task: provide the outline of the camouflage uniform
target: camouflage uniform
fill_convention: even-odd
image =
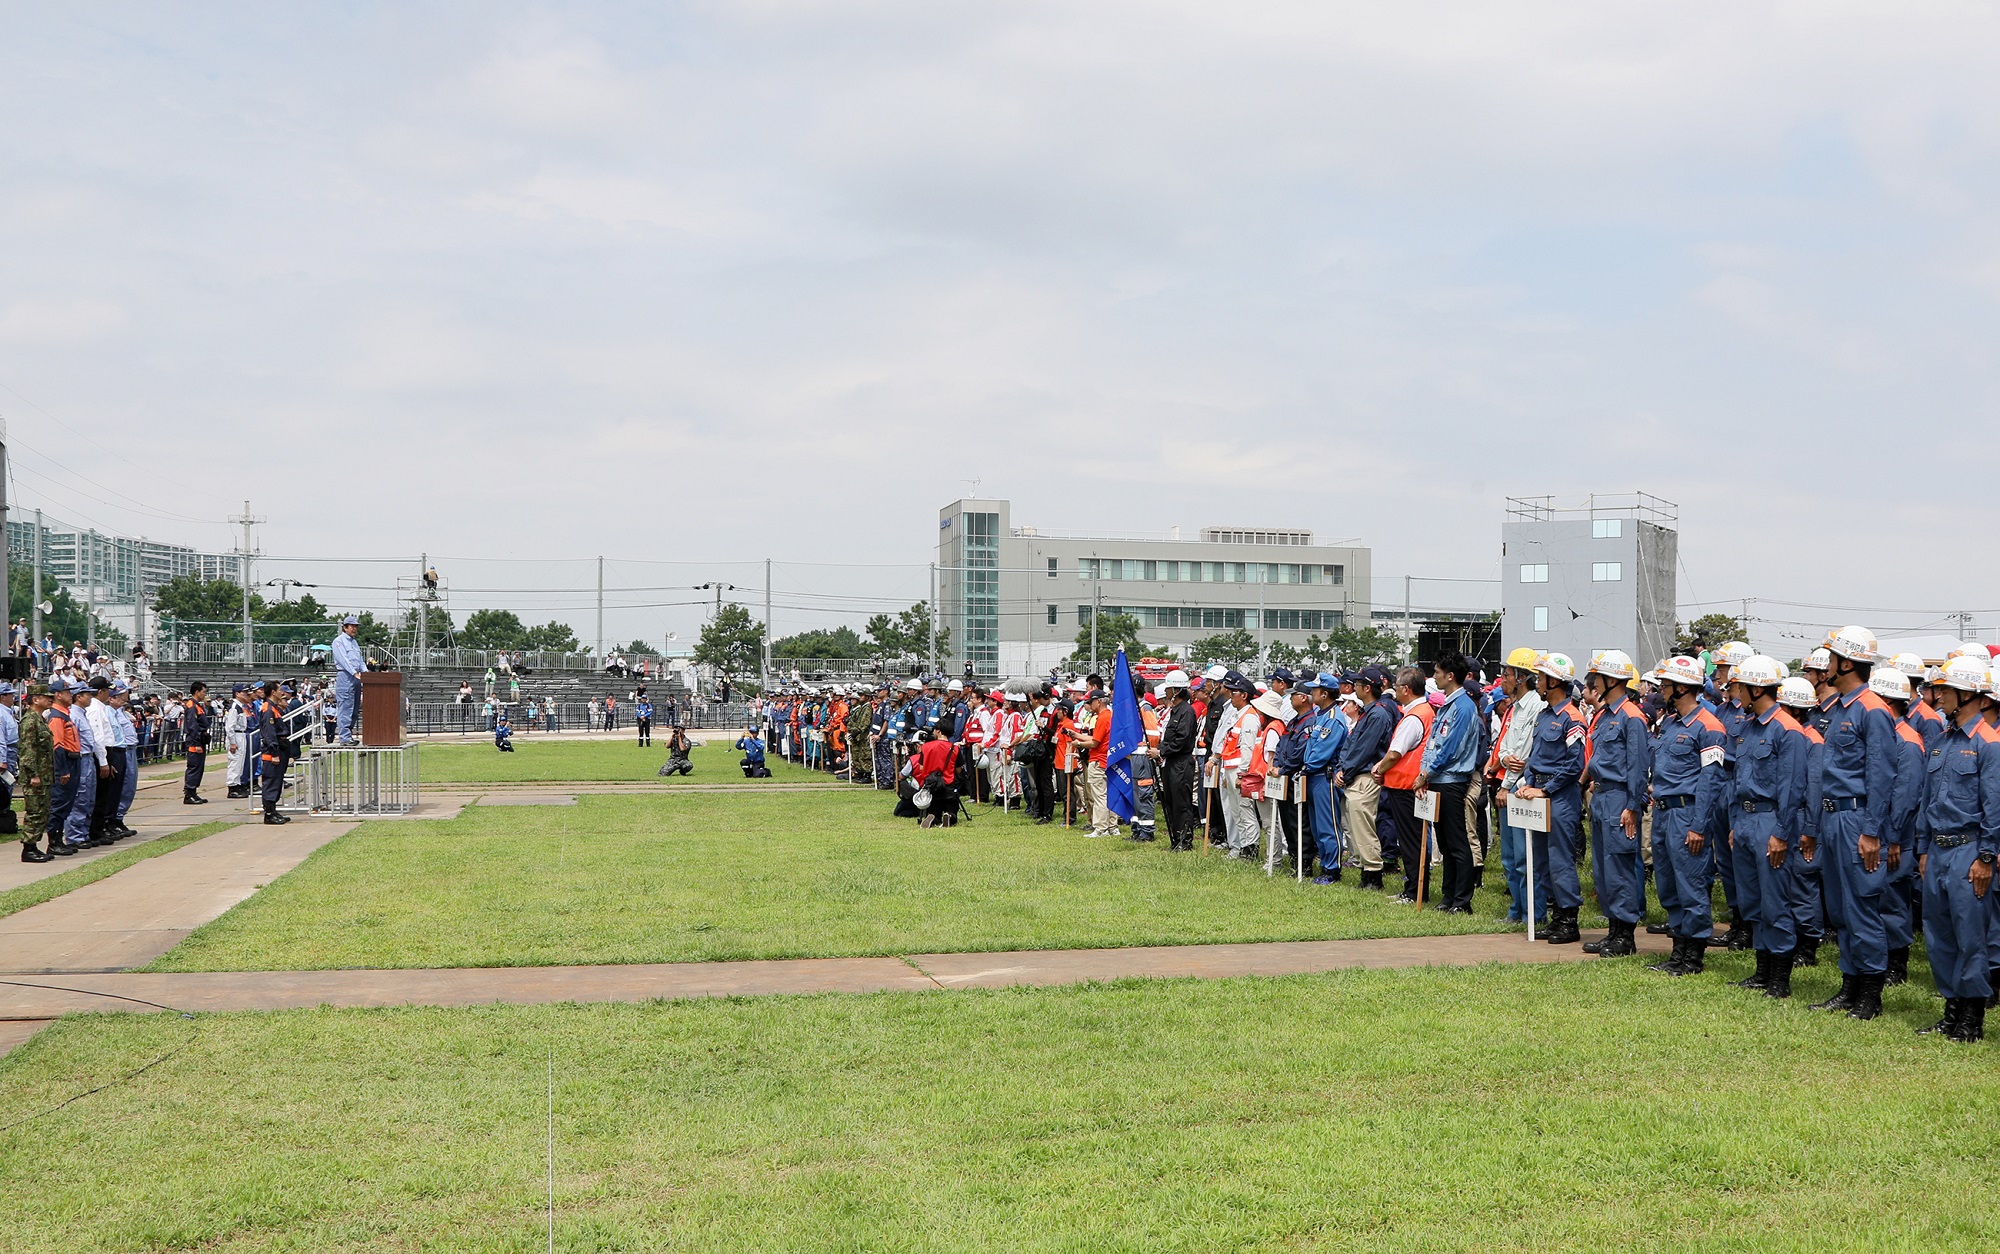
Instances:
[[[21,824],[20,839],[25,844],[33,844],[43,836],[48,823],[50,792],[55,771],[53,736],[42,713],[30,706],[21,710],[19,721],[17,784],[22,794],[25,821]],[[46,695],[48,689],[38,684],[30,688],[30,695]],[[29,781],[39,778],[39,787]]]

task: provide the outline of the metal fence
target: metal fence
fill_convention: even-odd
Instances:
[[[406,708],[405,727],[409,735],[476,735],[492,733],[499,714],[504,714],[516,736],[634,730],[637,724],[631,704],[620,699],[608,714],[601,702],[558,702],[552,717],[543,703],[500,703],[491,711],[482,703],[409,703]],[[698,701],[674,715],[662,703],[656,703],[651,727],[655,733],[663,733],[673,722],[690,729],[738,728],[749,724],[748,706],[735,703],[724,705]]]
[[[241,640],[170,636],[164,629],[157,646],[157,664],[179,666],[201,665],[278,668],[289,671],[327,667],[328,646],[335,629],[327,625],[301,629],[274,623],[257,628],[272,633],[271,639],[254,638],[247,651]],[[432,668],[533,672],[605,673],[604,659],[592,654],[540,651],[505,651],[504,666],[501,651],[437,647],[420,651],[412,646],[364,646],[364,652],[405,671]],[[639,664],[644,661],[649,681],[665,683],[673,674],[658,657],[626,654],[621,678],[639,678]]]
[[[317,814],[340,816],[361,816],[406,813],[416,807],[419,797],[419,745],[412,743],[394,747],[314,748],[299,764],[294,776],[302,785],[295,796],[294,807]]]

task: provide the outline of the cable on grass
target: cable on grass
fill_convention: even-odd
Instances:
[[[95,990],[0,979],[0,985],[54,991],[59,991],[123,1001],[174,1013],[193,1024],[189,1036],[171,1049],[124,1076],[110,1080],[77,1094],[51,1107],[0,1126],[0,1134],[55,1113],[80,1100],[113,1087],[126,1084],[182,1052],[198,1038],[201,1030],[199,1021],[193,1013],[174,1007],[138,998]]]

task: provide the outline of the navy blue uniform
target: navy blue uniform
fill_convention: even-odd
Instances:
[[[1551,830],[1547,839],[1536,844],[1534,863],[1538,900],[1566,910],[1580,907],[1582,899],[1576,867],[1581,820],[1581,795],[1580,780],[1584,765],[1585,728],[1566,695],[1537,715],[1533,744],[1524,769],[1524,783],[1546,793],[1550,801]]]

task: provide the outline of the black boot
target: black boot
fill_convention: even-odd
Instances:
[[[275,807],[266,807],[264,811],[263,820],[264,825],[279,825],[286,824],[291,821],[289,817],[278,813]]]
[[[1857,977],[1857,987],[1853,1003],[1847,1013],[1849,1017],[1865,1021],[1879,1016],[1882,1012],[1881,997],[1885,974],[1865,974]]]
[[[1664,960],[1647,965],[1646,970],[1676,976],[1681,974],[1680,968],[1684,965],[1688,943],[1686,938],[1674,936],[1670,957]]]
[[[1670,926],[1666,924],[1648,924],[1645,929],[1647,935],[1670,935],[1671,931]]]
[[[1769,987],[1771,974],[1770,967],[1770,955],[1760,949],[1756,954],[1756,968],[1753,975],[1745,979],[1735,982],[1736,987],[1755,990],[1762,990]]]
[[[1987,1007],[1977,999],[1965,999],[1965,1007],[1961,1020],[1961,1035],[1954,1038],[1962,1043],[1972,1043],[1982,1040],[1985,1015]]]
[[[1668,973],[1678,976],[1698,975],[1704,973],[1706,944],[1703,938],[1690,937],[1686,939],[1686,948],[1679,969]]]
[[[1792,994],[1791,980],[1792,966],[1792,955],[1790,951],[1771,954],[1769,972],[1764,992],[1765,997],[1780,999],[1788,999]]]
[[[1851,1009],[1855,1002],[1860,977],[1843,973],[1840,991],[1826,1001],[1809,1005],[1810,1010],[1841,1011]]]
[[[1611,920],[1609,933],[1598,951],[1598,957],[1611,958],[1629,956],[1638,952],[1635,940],[1636,922]]]
[[[1794,967],[1818,966],[1818,951],[1824,937],[1814,936],[1802,936],[1794,953]]]
[[[1379,870],[1370,872],[1363,870],[1361,877],[1359,887],[1363,889],[1370,889],[1378,891],[1386,891],[1383,881],[1384,872]]]
[[[1989,981],[1992,992],[1985,1002],[1985,1008],[1991,1008],[2000,1007],[2000,968],[1989,968]]]
[[[190,805],[208,804],[207,799],[202,797],[196,792],[192,790],[184,790],[183,804]]]
[[[1953,998],[1946,998],[1943,1016],[1938,1022],[1928,1027],[1916,1030],[1918,1035],[1928,1035],[1937,1034],[1953,1040],[1958,1040],[1967,999]]]
[[[78,848],[69,844],[59,835],[51,835],[48,839],[48,853],[53,857],[60,857],[73,856],[78,852]]]
[[[1577,923],[1578,908],[1552,907],[1550,911],[1550,923],[1543,937],[1547,943],[1556,945],[1577,943],[1580,939],[1580,932]]]
[[[1739,918],[1733,920],[1725,937],[1726,947],[1732,951],[1743,951],[1752,949],[1754,940],[1752,929],[1748,922]]]
[[[1907,972],[1910,946],[1903,946],[1888,950],[1888,963],[1885,978],[1885,986],[1890,987],[1900,986],[1907,981]]]
[[[52,860],[52,855],[42,852],[36,844],[24,841],[21,845],[21,860],[25,863],[44,863]]]

